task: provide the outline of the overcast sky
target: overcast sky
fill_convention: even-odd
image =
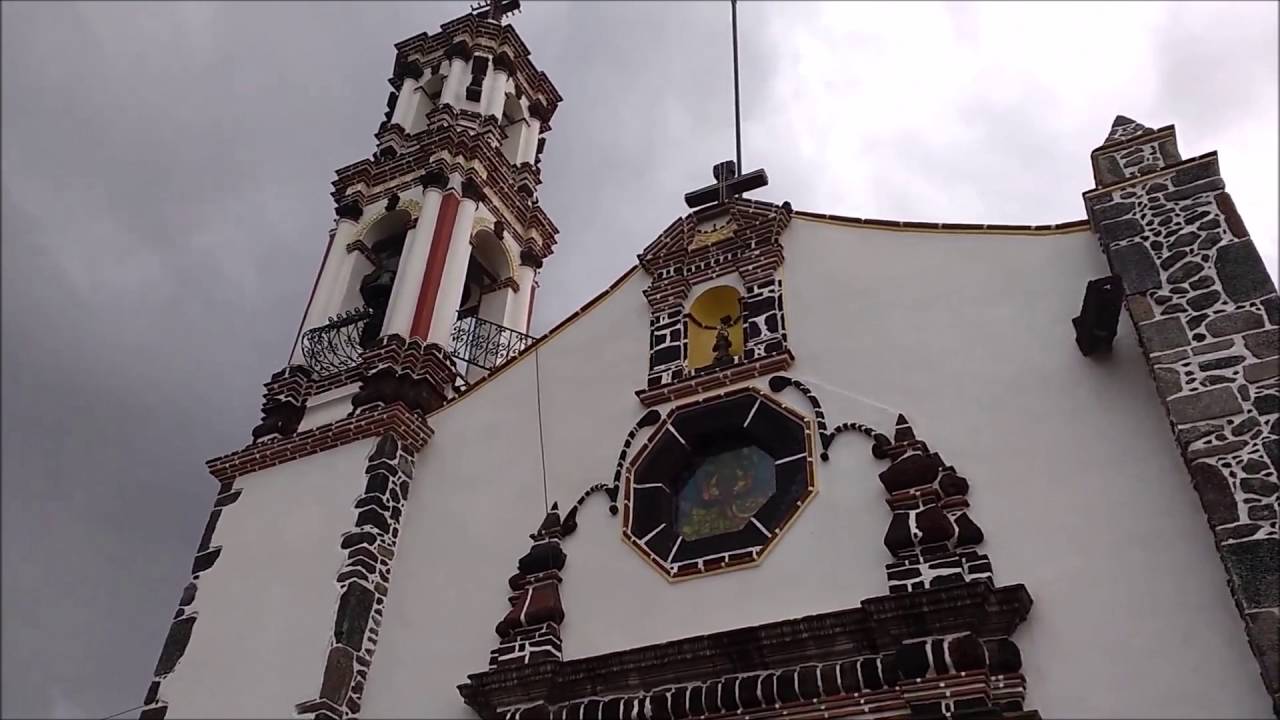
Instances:
[[[465,12],[466,3],[4,4],[3,9],[3,286],[3,715],[99,717],[137,705],[143,696],[215,492],[202,461],[245,444],[257,419],[263,381],[284,365],[333,220],[330,186],[334,169],[369,155],[388,89],[395,42]],[[1119,112],[1153,127],[1176,123],[1184,158],[1217,149],[1225,179],[1274,276],[1277,232],[1277,4],[809,4],[744,2],[739,5],[745,169],[767,168],[772,184],[754,195],[819,212],[923,221],[1049,223],[1083,218],[1081,192],[1092,187],[1089,156]],[[537,297],[534,330],[544,331],[627,269],[639,251],[681,211],[683,192],[710,182],[710,166],[733,155],[729,4],[721,3],[529,3],[513,22],[564,96],[545,154],[542,201],[562,231]]]

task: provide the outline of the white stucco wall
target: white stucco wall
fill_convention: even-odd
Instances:
[[[1036,603],[1017,637],[1030,687],[1029,705],[1049,717],[1263,716],[1269,707],[1200,509],[1178,457],[1126,318],[1110,359],[1085,359],[1074,347],[1070,318],[1077,313],[1086,281],[1107,273],[1094,239],[1086,232],[1048,236],[967,235],[860,229],[795,218],[786,235],[783,274],[788,333],[797,361],[791,371],[819,393],[831,424],[855,419],[890,431],[897,410],[908,414],[921,437],[970,480],[974,519],[983,529],[999,583],[1026,583]],[[641,293],[649,278],[638,273],[607,299],[524,359],[430,420],[437,433],[419,459],[381,639],[366,693],[364,714],[373,717],[469,716],[455,689],[467,674],[485,669],[496,623],[506,611],[506,583],[543,513],[544,492],[538,442],[539,383],[546,455],[547,497],[566,510],[588,485],[610,481],[623,437],[644,410],[633,394],[645,377],[649,312]],[[608,515],[604,496],[591,498],[566,544],[564,651],[569,658],[852,606],[886,591],[882,538],[890,516],[864,439],[850,434],[837,440],[829,463],[819,463],[818,494],[758,567],[671,584],[620,540],[620,519]],[[791,389],[779,398],[808,415],[807,403]]]
[[[236,483],[243,491],[239,500],[222,512],[212,543],[223,548],[215,565],[200,578],[195,604],[198,615],[187,650],[174,671],[162,684],[161,699],[170,702],[168,717],[221,718],[291,717],[296,703],[313,698],[318,692],[338,596],[335,579],[345,557],[338,546],[343,532],[354,525],[353,503],[364,484],[363,466],[374,441],[367,440],[247,476]]]

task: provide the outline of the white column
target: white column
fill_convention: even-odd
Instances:
[[[482,99],[482,114],[501,118],[506,100],[506,88],[508,77],[506,71],[493,68],[489,74]]]
[[[417,224],[410,236],[401,256],[383,328],[383,334],[396,334],[408,338],[418,302],[432,239],[443,196],[442,188],[428,187],[424,190],[424,196]]]
[[[303,332],[326,323],[328,319],[335,311],[331,309],[336,302],[335,297],[340,298],[349,274],[348,262],[346,246],[353,239],[358,226],[357,222],[339,217],[331,245],[325,258],[303,322]],[[295,362],[299,362],[300,345],[294,349]]]
[[[413,78],[406,77],[400,89],[390,122],[399,125],[408,130],[411,118],[411,105],[414,105],[414,95],[417,83]]]
[[[528,312],[536,273],[534,268],[522,263],[516,267],[515,279],[519,287],[518,291],[508,301],[504,315],[503,325],[523,333],[527,333]]]
[[[466,272],[471,253],[470,236],[477,208],[477,201],[464,196],[460,200],[433,312],[427,340],[448,347],[453,325],[456,319],[465,282]]]
[[[462,58],[453,58],[450,62],[450,68],[442,88],[440,102],[458,107],[462,105],[463,94],[470,78],[466,75],[468,67],[468,61]]]
[[[526,126],[522,135],[519,153],[517,157],[517,164],[524,163],[533,163],[535,159],[538,141],[541,130],[541,122],[536,117],[528,117]]]

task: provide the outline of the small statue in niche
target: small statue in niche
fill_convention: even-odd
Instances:
[[[733,363],[732,348],[732,343],[729,333],[730,328],[737,324],[741,316],[736,318],[726,315],[720,319],[712,349],[714,355],[711,366],[720,366]]]

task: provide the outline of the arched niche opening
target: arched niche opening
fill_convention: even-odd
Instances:
[[[502,116],[504,134],[503,153],[509,163],[516,164],[519,159],[519,155],[524,135],[528,130],[525,111],[514,94],[507,94]]]
[[[360,239],[364,246],[357,253],[341,307],[352,308],[363,305],[369,309],[371,316],[361,330],[360,345],[367,348],[381,333],[406,237],[412,222],[412,214],[405,209],[397,209],[384,215],[372,223]]]
[[[471,238],[471,250],[463,292],[459,308],[459,317],[476,317],[502,326],[506,306],[510,299],[514,280],[514,268],[501,240],[491,228],[479,228]]]
[[[420,93],[419,101],[413,114],[409,119],[408,131],[412,134],[427,129],[427,114],[439,104],[443,90],[445,75],[437,73],[422,82],[415,92]]]
[[[742,357],[744,348],[744,337],[742,317],[742,295],[738,289],[729,285],[719,285],[703,290],[690,305],[685,316],[687,350],[686,355],[687,366],[692,372],[709,367],[718,367],[732,364]]]

